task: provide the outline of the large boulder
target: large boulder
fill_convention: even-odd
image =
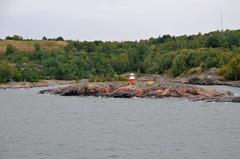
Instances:
[[[61,95],[66,96],[98,96],[106,94],[112,92],[112,88],[107,84],[103,83],[86,83],[82,84],[69,86],[63,89]]]
[[[212,68],[208,70],[199,75],[200,74],[195,74],[179,77],[179,81],[182,83],[190,84],[201,85],[215,85],[222,84],[222,82],[224,79],[223,77],[218,74],[218,69],[216,68]]]
[[[76,96],[85,95],[85,90],[86,84],[81,84],[79,85],[75,85],[69,86],[64,88],[60,94],[60,95],[65,96]]]
[[[96,84],[98,83],[88,83],[85,88],[85,94],[83,95],[92,96],[102,96],[111,92],[112,92],[112,88],[107,84],[102,83]]]

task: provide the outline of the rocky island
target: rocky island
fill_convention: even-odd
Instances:
[[[240,97],[236,96],[232,93],[227,91],[223,91],[212,89],[208,89],[192,85],[180,83],[175,82],[169,79],[162,77],[154,77],[156,78],[151,77],[151,79],[145,77],[137,78],[136,84],[128,84],[128,82],[94,82],[82,81],[78,84],[70,85],[70,86],[48,89],[40,91],[41,94],[46,94],[66,96],[99,96],[103,97],[124,98],[130,98],[134,97],[145,98],[157,98],[170,97],[183,98],[195,101],[204,100],[202,101],[217,102],[231,102],[240,103]]]

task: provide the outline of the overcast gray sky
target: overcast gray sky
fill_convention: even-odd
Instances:
[[[62,36],[66,39],[93,40],[136,40],[159,36],[165,34],[177,35],[188,34],[196,34],[203,31],[203,33],[220,29],[221,23],[221,12],[223,12],[223,25],[224,29],[240,29],[240,0],[0,0],[0,37],[4,38],[5,36],[14,34],[21,35],[26,38],[42,38],[43,36],[52,37]]]

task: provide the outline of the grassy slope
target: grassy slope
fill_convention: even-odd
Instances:
[[[10,44],[17,48],[18,51],[23,52],[28,52],[30,53],[34,51],[34,47],[35,43],[38,43],[42,49],[50,51],[53,50],[63,49],[66,46],[67,42],[63,41],[50,41],[36,40],[24,41],[26,40],[21,41],[11,40],[0,40],[0,54],[3,54],[5,51],[8,44]]]

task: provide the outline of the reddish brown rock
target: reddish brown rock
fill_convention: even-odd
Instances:
[[[152,97],[156,98],[169,97],[180,97],[187,98],[191,100],[203,100],[207,101],[228,102],[240,102],[240,97],[235,97],[231,92],[221,91],[213,89],[207,89],[199,87],[188,85],[172,83],[159,84],[148,86],[141,83],[138,85],[133,85],[129,86],[124,83],[120,84],[115,84],[106,82],[104,83],[98,82],[100,83],[83,83],[62,88],[48,89],[39,92],[45,95],[45,93],[50,94],[58,94],[64,96],[101,96],[119,98],[143,97]]]

